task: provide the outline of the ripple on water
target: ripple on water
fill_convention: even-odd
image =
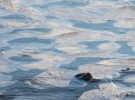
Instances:
[[[40,59],[36,59],[29,56],[13,56],[9,58],[10,60],[15,61],[21,62],[30,63],[40,61]]]
[[[135,83],[135,74],[131,75],[129,75],[124,77],[124,81],[126,82],[130,82]]]
[[[44,17],[48,18],[46,19],[59,19],[57,17],[48,15]]]
[[[135,14],[134,0],[125,0],[124,2],[121,0],[51,0],[0,0],[0,63],[0,100],[75,100],[79,99],[80,100],[134,100],[135,96],[135,73],[134,66],[135,62],[134,55],[134,44],[135,18],[134,20]],[[79,73],[84,73],[87,72],[91,73],[93,77],[101,79],[101,81],[96,83],[88,83],[77,80],[74,76]]]
[[[60,68],[69,69],[74,70],[78,70],[78,67],[82,65],[90,64],[94,64],[100,61],[106,60],[109,58],[105,58],[93,57],[80,57],[76,58],[73,62],[72,60],[69,64],[66,64],[60,65]]]
[[[87,46],[87,49],[92,50],[98,50],[98,47],[96,47],[100,44],[108,42],[109,41],[89,41],[91,42],[87,41],[86,41],[79,43]]]
[[[75,27],[77,27],[87,29],[97,30],[102,31],[108,31],[112,32],[116,34],[124,34],[128,32],[128,31],[135,30],[134,28],[125,28],[115,27],[113,24],[117,22],[113,20],[109,20],[104,23],[99,23],[85,22],[77,20],[71,19],[69,20],[67,21],[69,21],[74,24],[72,25]]]
[[[17,28],[19,29],[15,29],[8,33],[6,34],[14,34],[21,31],[33,31],[37,32],[46,33],[50,32],[52,30],[45,28],[34,28],[22,29],[24,28],[21,29]]]
[[[63,1],[59,1],[48,3],[43,4],[33,5],[34,7],[38,7],[44,9],[54,6],[64,6],[65,8],[65,6],[69,7],[78,6],[85,6],[89,4],[89,2],[87,1],[75,1],[65,0],[61,0]]]
[[[0,73],[0,89],[2,87],[6,87],[15,83],[16,82],[12,81],[12,76],[3,74]]]
[[[28,38],[21,38],[8,41],[8,43],[12,44],[17,43],[34,43],[32,42],[36,43],[39,43],[50,44],[54,41],[50,39],[40,39],[36,37],[30,37]]]
[[[4,19],[9,20],[13,19],[16,20],[26,20],[30,19],[25,16],[21,14],[10,14],[12,15],[1,16],[0,19]]]
[[[117,41],[115,42],[121,45],[121,46],[116,52],[120,53],[121,54],[129,54],[127,55],[131,56],[135,55],[135,53],[132,48],[134,48],[132,46],[128,46],[128,42],[126,41]]]

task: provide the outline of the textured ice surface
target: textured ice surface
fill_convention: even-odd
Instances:
[[[80,100],[92,100],[90,99],[97,100],[134,100],[134,93],[135,91],[132,89],[128,89],[125,87],[119,87],[117,84],[111,83],[108,84],[108,83],[104,84],[101,84],[99,89],[95,89],[84,93],[79,99]],[[133,92],[128,92],[131,91]]]
[[[74,76],[76,75],[72,74],[75,72],[73,71],[69,72],[65,71],[60,71],[57,69],[52,69],[50,70],[49,70],[37,76],[31,80],[31,84],[32,83],[36,85],[41,85],[42,87],[42,84],[44,88],[47,88],[51,86],[54,87],[52,86],[57,87],[64,87],[75,88],[79,87],[86,86],[87,83],[86,83],[82,81],[77,80]],[[45,85],[46,83],[46,87]]]
[[[12,1],[10,0],[0,0],[0,6],[3,7],[8,10],[13,10]]]
[[[103,84],[105,85],[101,86],[101,89],[95,89],[84,93],[79,99],[80,100],[121,100],[114,97],[113,96],[113,95],[117,95],[117,91],[118,92],[115,85],[113,83],[111,84]]]
[[[134,0],[0,0],[0,100],[73,100],[134,100],[135,96],[135,48],[135,4]],[[74,78],[74,75],[86,72],[90,72],[94,78],[102,79],[100,82],[90,83],[85,83]]]

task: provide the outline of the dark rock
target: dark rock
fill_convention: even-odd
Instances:
[[[88,82],[92,83],[101,81],[101,79],[95,79],[93,78]]]
[[[128,93],[124,95],[127,97],[130,95]]]
[[[129,71],[131,69],[129,68],[125,68],[127,69],[122,69],[122,71]]]
[[[130,70],[130,68],[125,69],[128,70]]]
[[[88,82],[89,81],[93,78],[91,74],[89,73],[82,73],[78,74],[75,76],[77,79],[82,80]]]

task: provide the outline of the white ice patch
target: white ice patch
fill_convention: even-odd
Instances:
[[[84,50],[83,48],[82,50],[83,46],[79,45],[75,44],[77,45],[71,44],[61,44],[55,47],[57,48],[57,49],[67,53],[69,54],[73,54],[83,52]]]
[[[120,20],[118,22],[113,25],[117,27],[130,28],[135,28],[135,19],[133,18],[128,18]]]
[[[110,83],[106,84],[108,83],[102,85],[101,84],[100,89],[96,89],[92,90],[89,91],[84,93],[79,99],[80,100],[122,100],[114,96],[117,95],[117,91],[118,93],[117,88],[115,85],[116,84]]]
[[[32,85],[38,85],[40,88],[40,86],[45,88],[53,86],[56,87],[70,87],[74,88],[79,87],[86,86],[86,83],[82,81],[77,80],[74,76],[75,72],[73,71],[66,71],[66,70],[64,71],[56,69],[52,69],[52,70],[45,71],[45,72],[35,77],[31,80]]]
[[[66,59],[67,58],[59,55],[51,54],[41,53],[39,54],[33,55],[34,58],[42,59],[43,60],[36,62],[32,62],[34,63],[24,65],[25,68],[31,69],[35,68],[45,70],[53,68],[55,66],[56,66],[62,62],[64,62]]]
[[[0,0],[0,6],[1,6],[7,9],[8,10],[12,11],[13,10],[12,1],[10,0]]]
[[[116,41],[119,36],[120,35],[117,35],[111,32],[104,31],[90,30],[85,31],[87,30],[83,31],[77,32],[71,32],[58,35],[55,37],[53,37],[57,39],[57,41],[55,42],[62,43],[75,43],[85,41],[96,41],[94,40],[99,41]]]
[[[111,51],[109,52],[114,51],[115,51],[119,49],[120,47],[120,45],[116,43],[103,43],[97,47],[101,50],[107,51]]]
[[[134,95],[135,97],[134,93],[135,91],[132,89],[128,89],[130,88],[124,87],[124,86],[120,84],[116,84],[112,82],[110,83],[104,83],[99,86],[101,88],[99,89],[90,90],[90,91],[84,93],[79,99],[80,100],[134,100]]]
[[[128,58],[122,59],[118,58],[116,59],[112,59],[99,62],[98,64],[107,65],[112,65],[117,66],[121,65],[126,66],[133,66],[134,68],[135,60],[134,58]]]
[[[105,79],[112,79],[112,78],[120,76],[121,75],[117,72],[118,68],[117,66],[102,65],[94,65],[86,64],[88,65],[84,65],[79,67],[79,71],[80,73],[87,72],[91,73],[94,78]]]

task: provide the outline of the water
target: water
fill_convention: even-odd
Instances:
[[[113,99],[122,100],[134,100],[135,96],[135,48],[135,41],[134,37],[135,27],[135,9],[134,0],[64,0],[0,0],[0,100],[115,100]],[[88,83],[78,80],[74,77],[77,73],[90,72],[94,78],[98,78],[102,80],[94,83]]]

